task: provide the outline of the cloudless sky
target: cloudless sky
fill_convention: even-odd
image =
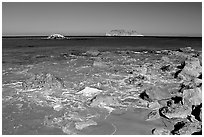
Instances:
[[[122,29],[135,30],[140,33],[146,35],[164,35],[197,36],[201,36],[202,32],[202,2],[196,2],[192,3],[186,2],[175,3],[169,2],[162,2],[164,3],[157,2],[149,3],[151,2],[138,3],[140,2],[124,3],[104,3],[106,2],[88,3],[89,2],[84,3],[80,2],[76,3],[67,2],[65,3],[59,2],[45,3],[37,2],[39,3],[29,2],[28,3],[22,2],[7,2],[9,3],[3,2],[2,7],[2,30],[3,35],[49,35],[53,33],[60,33],[64,35],[103,35],[107,32],[113,29]]]

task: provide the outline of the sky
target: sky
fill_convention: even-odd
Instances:
[[[34,2],[2,2],[2,35],[49,35],[55,33],[59,33],[65,35],[103,35],[111,30],[116,29],[136,30],[138,32],[144,35],[157,35],[190,36],[202,36],[202,2],[197,2],[192,3],[188,2],[152,2],[154,3],[146,2],[143,3],[139,2],[121,2],[123,3],[115,2],[112,3],[108,2],[84,2],[86,3],[79,2],[75,3],[69,2]]]

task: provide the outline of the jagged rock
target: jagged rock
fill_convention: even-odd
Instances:
[[[87,97],[91,97],[95,96],[100,93],[104,91],[98,89],[89,87],[85,87],[84,89],[76,93],[78,94],[82,94],[82,95]]]
[[[156,110],[152,110],[147,116],[147,117],[146,121],[150,121],[159,119],[160,117],[159,110],[157,108]]]
[[[190,135],[194,133],[194,132],[198,132],[202,130],[202,129],[201,125],[202,126],[201,122],[196,121],[192,122],[186,122],[182,121],[177,123],[176,123],[174,127],[174,128],[175,129],[170,132],[174,135]]]
[[[106,36],[144,36],[142,35],[137,32],[132,30],[133,31],[130,31],[121,29],[119,30],[112,30],[108,33],[106,33]]]
[[[81,130],[89,126],[93,125],[97,125],[97,123],[91,119],[88,119],[90,120],[80,122],[76,122],[75,125],[75,126],[77,130]]]
[[[185,76],[186,75],[192,76],[195,77],[199,77],[199,76],[202,72],[202,67],[200,66],[200,62],[198,58],[192,58],[190,59],[185,61],[185,65],[181,72],[180,73],[180,74]]]
[[[184,104],[192,105],[196,105],[194,106],[199,105],[202,103],[202,92],[200,88],[196,88],[194,89],[187,89],[183,91],[183,100]]]
[[[168,129],[162,128],[156,128],[152,130],[152,134],[155,135],[170,135],[170,131]]]
[[[48,89],[46,90],[53,89],[59,89],[64,88],[64,84],[62,80],[60,78],[56,77],[49,73],[43,73],[39,74],[36,74],[34,75],[30,78],[22,83],[22,85],[25,90],[39,88]]]
[[[53,34],[48,37],[46,38],[49,39],[65,39],[65,37],[63,35],[59,34]]]
[[[185,118],[189,115],[191,114],[191,108],[190,108],[187,106],[180,105],[176,105],[174,106],[170,106],[164,107],[160,109],[160,114],[162,114],[162,116],[163,116],[170,119],[173,118]]]

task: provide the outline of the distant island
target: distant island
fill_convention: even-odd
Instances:
[[[66,39],[66,37],[60,34],[53,34],[49,36],[48,35],[47,39]]]
[[[110,32],[106,33],[106,36],[143,36],[143,35],[138,33],[137,31],[131,30],[126,30],[120,29],[118,30],[111,30]]]

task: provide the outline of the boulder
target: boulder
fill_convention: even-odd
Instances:
[[[202,92],[200,88],[197,88],[193,89],[187,89],[183,91],[183,100],[184,104],[191,105],[192,106],[193,105],[197,106],[195,105],[200,105],[202,102]]]
[[[23,88],[26,90],[33,89],[37,89],[35,88],[39,89],[40,88],[48,90],[51,89],[61,89],[65,87],[63,82],[60,78],[56,77],[53,75],[49,73],[42,73],[40,74],[36,74],[34,75],[30,78],[22,83]]]
[[[86,54],[94,56],[97,56],[101,53],[97,50],[88,50],[86,53]]]
[[[200,64],[200,62],[198,58],[192,58],[190,59],[189,59],[185,61],[185,65],[181,72],[180,73],[180,74],[186,76],[184,75],[188,75],[194,77],[199,77],[202,73],[202,68]]]

